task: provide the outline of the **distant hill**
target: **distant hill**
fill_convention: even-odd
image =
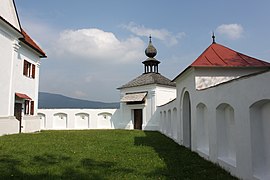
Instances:
[[[47,93],[43,92],[39,92],[39,103],[38,108],[48,109],[51,108],[79,108],[98,109],[103,109],[118,108],[120,107],[120,103],[107,103],[95,101],[91,101],[78,99],[72,98],[57,94]]]

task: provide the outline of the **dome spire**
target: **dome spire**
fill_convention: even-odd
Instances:
[[[144,61],[143,61],[145,72],[146,73],[158,73],[158,65],[160,62],[154,58],[156,56],[157,52],[156,48],[154,47],[152,43],[152,38],[150,34],[149,38],[149,42],[148,46],[145,50],[145,54],[148,58]]]
[[[146,56],[150,58],[154,58],[156,56],[157,52],[156,48],[152,45],[152,38],[150,34],[149,38],[149,42],[148,46],[145,50],[145,52]]]
[[[212,40],[213,38],[212,44],[215,44],[216,43],[215,39],[215,35],[213,30],[212,35]]]

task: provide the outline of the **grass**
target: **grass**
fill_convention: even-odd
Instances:
[[[165,136],[158,132],[138,131],[112,130],[86,130],[84,131],[44,131],[40,133],[10,135],[0,137],[0,179],[208,179],[235,179],[221,168],[203,159],[196,154],[177,144]]]

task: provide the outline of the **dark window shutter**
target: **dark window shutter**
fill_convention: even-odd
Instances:
[[[24,61],[23,71],[23,75],[27,76],[28,63],[25,59]]]
[[[34,101],[31,101],[31,107],[30,114],[33,115],[34,115]]]
[[[35,66],[36,67],[33,63],[32,65],[32,78],[35,79],[35,68],[36,70]]]

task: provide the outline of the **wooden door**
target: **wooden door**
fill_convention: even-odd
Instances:
[[[138,129],[141,130],[142,128],[142,116],[143,118],[142,113],[142,109],[134,109],[134,129]]]
[[[14,114],[14,115],[19,122],[19,132],[21,132],[21,125],[22,113],[21,115],[22,111],[22,104],[20,103],[15,103]]]

